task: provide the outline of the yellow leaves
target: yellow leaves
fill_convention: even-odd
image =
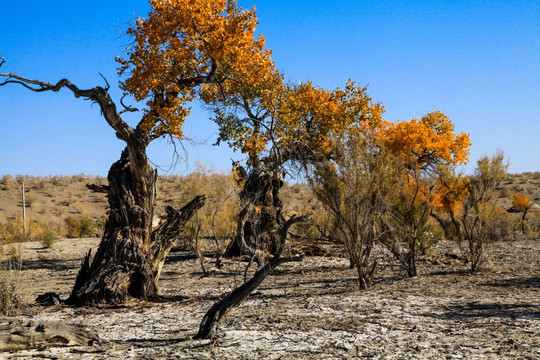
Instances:
[[[431,112],[420,119],[413,119],[408,122],[402,121],[388,126],[380,135],[381,142],[393,153],[407,163],[411,163],[415,162],[422,167],[431,165],[441,161],[455,165],[464,164],[468,161],[469,147],[471,143],[469,139],[469,134],[462,133],[457,135],[453,133],[454,125],[443,112]]]
[[[465,164],[468,160],[469,148],[471,144],[468,133],[454,134],[454,125],[443,112],[435,111],[427,114],[420,119],[413,119],[409,121],[401,121],[395,124],[383,122],[378,137],[379,142],[404,165],[404,173],[410,178],[413,174],[419,183],[413,182],[409,179],[408,186],[416,190],[415,195],[418,201],[435,210],[443,212],[458,212],[463,206],[463,202],[468,193],[468,180],[459,175],[455,175],[452,169],[456,165]]]
[[[234,78],[253,85],[260,81],[268,81],[274,72],[274,67],[270,57],[270,51],[264,49],[264,39],[261,35],[256,39],[254,33],[257,22],[255,10],[241,10],[236,0],[150,0],[152,8],[146,19],[138,19],[127,33],[133,37],[133,44],[128,50],[128,59],[116,59],[120,65],[118,70],[125,78],[120,85],[125,92],[134,96],[138,101],[147,100],[150,104],[140,128],[152,135],[167,133],[181,137],[181,126],[191,110],[185,104],[193,99],[210,98],[215,94],[217,82],[225,88],[230,87]],[[202,90],[211,92],[203,94]]]
[[[431,207],[436,210],[443,212],[448,212],[457,213],[463,206],[463,201],[469,192],[468,187],[468,180],[460,176],[454,176],[450,179],[439,178],[431,202]]]
[[[528,197],[522,194],[518,193],[517,193],[513,195],[512,203],[512,207],[517,210],[521,211],[525,211],[530,209],[531,207],[531,203]]]
[[[384,108],[379,104],[374,104],[366,93],[365,88],[357,86],[354,82],[349,81],[344,89],[338,88],[332,91],[315,86],[312,82],[301,83],[295,86],[290,85],[286,87],[279,103],[279,121],[278,126],[279,136],[282,141],[287,143],[287,148],[305,149],[324,154],[330,153],[332,142],[345,139],[349,133],[356,131],[367,131],[379,125]]]

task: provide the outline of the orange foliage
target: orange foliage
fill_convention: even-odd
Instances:
[[[405,165],[409,177],[413,174],[420,178],[432,178],[434,182],[429,189],[423,189],[419,184],[419,192],[425,194],[430,207],[436,210],[447,212],[456,212],[461,209],[463,200],[468,193],[466,180],[461,177],[448,173],[439,175],[435,169],[436,165],[451,166],[464,164],[468,161],[469,149],[470,145],[469,134],[464,133],[454,134],[454,125],[444,113],[439,111],[433,111],[419,119],[413,119],[407,122],[402,121],[395,124],[385,123],[385,127],[379,132],[379,141],[384,146]]]
[[[429,205],[429,203],[431,196],[431,188],[418,179],[417,180],[413,174],[408,173],[406,176],[406,180],[407,180],[403,186],[401,195],[405,196],[407,200],[407,203],[413,204],[419,206]]]
[[[531,207],[531,203],[527,196],[524,195],[519,193],[515,193],[513,197],[512,204],[513,208],[520,211],[525,211],[530,209]]]
[[[454,176],[450,179],[443,179],[439,178],[435,187],[431,203],[432,208],[439,211],[456,213],[462,209],[465,196],[469,193],[468,188],[468,180],[460,176]]]
[[[120,64],[119,73],[127,78],[120,84],[125,93],[133,95],[138,101],[145,101],[148,107],[139,128],[145,132],[156,136],[168,134],[182,138],[182,127],[185,119],[190,113],[188,102],[205,96],[204,92],[215,92],[217,84],[224,86],[232,78],[239,77],[255,83],[272,76],[273,66],[269,50],[264,49],[264,38],[260,35],[257,39],[254,34],[257,23],[255,10],[242,10],[235,0],[150,0],[151,10],[146,19],[140,19],[127,31],[134,39],[133,45],[128,48],[128,59],[116,59]],[[204,84],[214,86],[200,86]]]
[[[287,86],[280,100],[280,107],[278,113],[279,122],[275,132],[287,150],[301,151],[307,150],[325,155],[330,151],[331,141],[342,139],[352,131],[366,131],[375,129],[381,122],[381,116],[385,109],[380,104],[372,103],[364,88],[358,86],[350,80],[343,89],[337,88],[331,91],[315,86],[311,82],[301,83],[295,86]]]
[[[416,163],[421,167],[429,166],[442,161],[451,164],[456,165],[465,164],[468,160],[470,142],[469,138],[469,134],[463,133],[457,135],[453,133],[454,129],[454,125],[444,113],[439,111],[431,112],[419,119],[413,119],[408,122],[399,122],[395,124],[390,124],[385,130],[381,132],[380,138],[383,144],[394,154],[407,163]]]
[[[216,96],[214,100],[216,117],[214,119],[220,127],[219,141],[227,141],[231,147],[249,155],[249,164],[255,165],[263,153],[273,151],[278,154],[281,162],[313,154],[325,155],[329,153],[333,141],[344,138],[348,132],[370,129],[382,122],[381,118],[384,108],[379,104],[374,104],[363,88],[349,80],[344,89],[329,90],[316,86],[312,82],[300,83],[296,85],[284,84],[282,76],[273,71],[272,81],[253,86],[237,87],[237,94],[231,91],[220,98]],[[224,105],[234,105],[227,109]]]

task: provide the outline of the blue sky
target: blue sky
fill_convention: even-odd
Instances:
[[[292,82],[310,80],[326,88],[342,87],[349,78],[368,87],[368,92],[374,100],[385,104],[387,120],[394,121],[420,117],[430,110],[442,110],[455,122],[457,131],[470,132],[472,143],[469,171],[480,156],[501,149],[511,160],[510,172],[540,171],[540,1],[415,1],[239,0],[243,8],[256,5],[260,24],[257,30],[266,37],[277,66]],[[103,85],[102,74],[109,80],[113,97],[118,100],[115,56],[122,55],[127,39],[123,34],[130,21],[147,13],[150,5],[145,0],[85,1],[4,1],[0,2],[0,53],[7,61],[1,71],[52,82],[67,77],[81,88]],[[0,87],[0,174],[67,175],[82,173],[105,175],[112,163],[118,159],[123,144],[100,116],[98,107],[80,99],[76,99],[68,92],[37,94],[16,86]],[[198,159],[219,171],[230,169],[230,158],[243,159],[242,155],[225,148],[212,146],[217,131],[204,111],[196,107],[184,130],[200,145],[186,145],[188,159],[168,172],[184,174],[192,171]],[[172,158],[172,146],[158,140],[149,151],[152,160],[166,171]]]

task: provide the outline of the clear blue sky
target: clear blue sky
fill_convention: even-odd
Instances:
[[[239,0],[245,8],[256,4],[260,24],[257,30],[264,35],[278,67],[291,81],[308,80],[327,88],[342,86],[350,78],[368,87],[368,93],[387,108],[385,119],[393,121],[421,116],[430,110],[443,110],[454,122],[458,131],[470,132],[472,141],[470,170],[479,156],[502,149],[511,161],[510,172],[540,171],[540,1],[523,0],[519,1],[465,1],[261,0]],[[67,77],[81,88],[104,84],[99,72],[106,77],[114,88],[117,82],[115,56],[122,54],[127,39],[123,34],[129,22],[147,13],[149,5],[145,0],[45,1],[4,1],[0,2],[0,54],[8,61],[1,70],[52,82]],[[106,175],[111,164],[118,159],[123,144],[100,116],[98,107],[80,99],[76,99],[67,91],[37,94],[16,86],[0,87],[0,174],[67,175],[80,173]],[[242,154],[233,153],[225,147],[212,147],[217,131],[203,110],[195,109],[185,128],[187,134],[203,145],[187,146],[188,160],[175,168],[174,173],[191,172],[197,159],[224,171],[230,168],[230,158],[243,159]],[[171,162],[172,148],[164,142],[158,142],[149,149],[153,161],[165,167]],[[111,92],[117,101],[121,92],[115,89]]]

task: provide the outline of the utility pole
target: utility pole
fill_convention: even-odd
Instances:
[[[26,237],[26,220],[25,201],[25,193],[24,178],[22,181],[22,200],[23,218],[23,236]]]

